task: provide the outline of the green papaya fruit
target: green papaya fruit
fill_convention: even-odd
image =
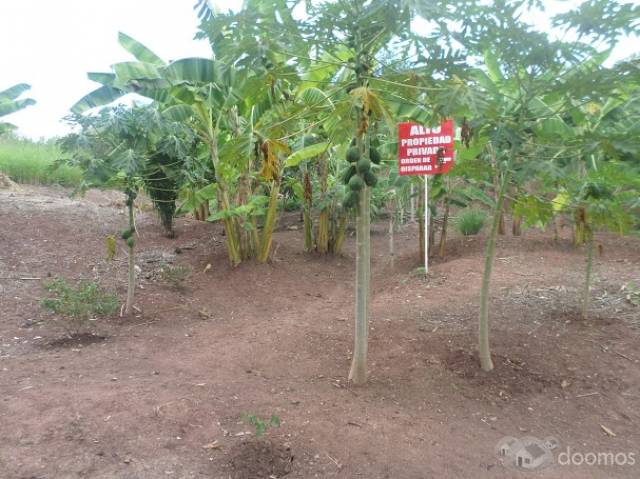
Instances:
[[[345,185],[349,183],[349,181],[356,173],[356,166],[354,165],[350,165],[345,171],[342,177],[342,180]]]
[[[351,190],[357,192],[363,189],[365,185],[365,181],[358,175],[354,175],[349,181],[348,185]]]
[[[356,163],[360,158],[361,157],[360,152],[358,148],[354,146],[355,147],[350,147],[347,152],[346,159],[348,162],[352,163]]]
[[[351,208],[357,205],[358,197],[358,193],[353,191],[350,191],[346,196],[344,200],[343,201],[343,206],[346,210],[347,209]]]
[[[376,148],[371,148],[369,152],[369,155],[371,162],[377,165],[380,164],[381,160],[381,156],[379,152]]]
[[[362,157],[356,164],[356,169],[358,173],[363,174],[364,174],[369,171],[371,167],[371,163],[369,159],[365,157]]]
[[[377,178],[375,174],[369,170],[364,175],[364,181],[368,187],[374,187],[377,183]]]

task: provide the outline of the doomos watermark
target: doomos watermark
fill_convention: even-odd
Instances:
[[[561,449],[559,440],[552,436],[541,439],[531,436],[519,438],[507,436],[500,439],[496,445],[495,450],[496,456],[508,467],[523,470],[538,470],[554,464],[561,466],[634,466],[636,462],[636,452],[617,452],[605,451],[595,452],[591,451],[585,452],[572,450],[571,446]]]
[[[586,452],[572,451],[568,445],[565,451],[558,453],[557,464],[562,465],[570,465],[579,466],[583,465],[592,466],[632,466],[636,464],[636,453],[632,452]]]

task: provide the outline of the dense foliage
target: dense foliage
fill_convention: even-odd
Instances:
[[[357,226],[356,341],[351,377],[357,383],[365,381],[369,263],[369,218],[386,210],[394,217],[415,201],[422,179],[399,177],[395,162],[398,121],[413,121],[430,126],[451,117],[460,128],[455,167],[445,178],[434,178],[429,201],[430,216],[442,225],[439,252],[444,255],[450,207],[471,206],[484,209],[491,218],[481,299],[479,348],[483,369],[492,369],[489,347],[488,306],[491,273],[497,234],[504,234],[504,214],[511,214],[515,236],[527,227],[546,227],[562,214],[572,222],[577,245],[587,243],[587,293],[588,297],[593,232],[604,229],[623,233],[638,226],[640,179],[640,61],[632,56],[611,66],[606,62],[612,44],[638,27],[640,7],[621,2],[586,1],[576,10],[552,18],[555,28],[573,38],[570,42],[554,39],[523,21],[526,12],[540,14],[541,2],[520,0],[473,2],[466,0],[425,2],[378,0],[327,3],[247,0],[238,12],[218,13],[202,0],[195,6],[201,21],[198,36],[211,42],[212,58],[188,58],[167,62],[132,38],[121,33],[119,43],[135,59],[115,64],[110,72],[88,74],[101,86],[73,106],[79,131],[62,141],[75,163],[83,167],[91,184],[123,183],[127,193],[143,187],[151,197],[169,234],[177,200],[182,200],[178,213],[192,212],[198,219],[223,222],[231,265],[247,260],[268,261],[279,211],[293,203],[303,211],[305,251],[339,254],[348,218],[355,217]],[[81,115],[89,109],[108,104],[131,92],[150,99],[150,105],[101,110],[98,114]],[[435,235],[435,220],[428,235]]]

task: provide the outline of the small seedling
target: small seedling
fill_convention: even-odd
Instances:
[[[162,281],[163,281],[172,287],[178,290],[184,289],[184,282],[191,272],[190,268],[186,266],[167,266],[162,269],[160,274]]]
[[[621,289],[625,294],[625,299],[631,304],[635,306],[640,306],[640,288],[636,286],[633,282],[626,283]]]
[[[424,266],[419,266],[421,267],[417,267],[411,271],[410,275],[416,277],[424,277],[426,274],[426,270]]]
[[[89,328],[90,322],[98,317],[112,314],[117,310],[118,301],[116,296],[101,289],[96,282],[82,281],[75,287],[71,286],[65,279],[57,278],[44,283],[44,287],[52,296],[41,301],[42,306],[59,316],[61,325],[68,335],[73,336],[81,334],[84,330]]]
[[[268,428],[273,427],[280,427],[280,418],[276,415],[272,415],[269,420],[264,420],[253,414],[243,414],[241,418],[244,421],[252,425],[255,429],[255,433],[256,437],[260,437],[266,432]]]
[[[106,253],[106,257],[107,261],[113,261],[116,255],[116,240],[115,236],[111,235],[110,235],[105,238]]]

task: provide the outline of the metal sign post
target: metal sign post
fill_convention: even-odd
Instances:
[[[428,196],[428,182],[429,176],[425,176],[424,185],[424,213],[425,217],[424,224],[425,231],[424,232],[424,263],[425,275],[429,274],[428,273],[429,243],[429,219]]]

